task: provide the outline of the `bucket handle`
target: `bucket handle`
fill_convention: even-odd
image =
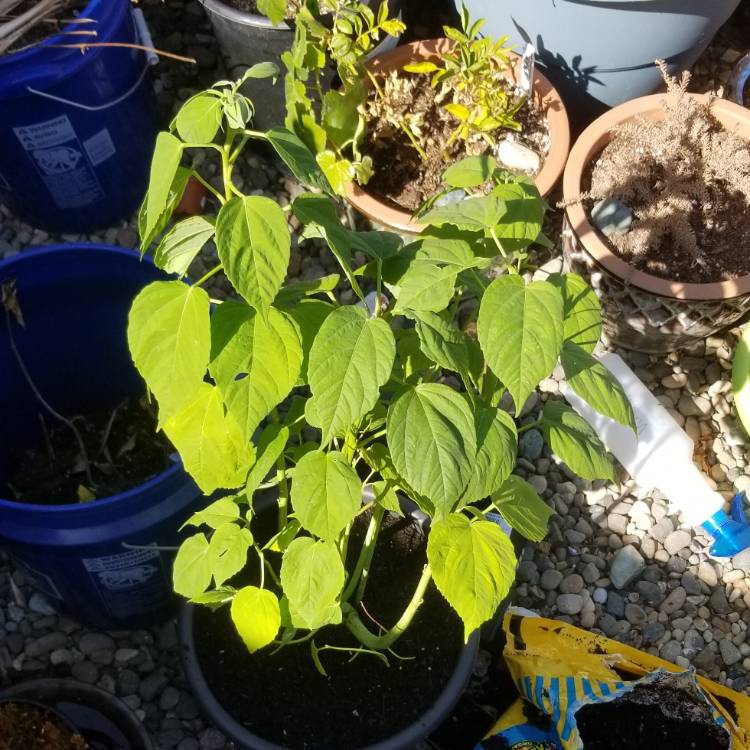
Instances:
[[[87,105],[50,94],[27,86],[26,90],[31,94],[76,108],[88,111],[99,111],[108,109],[120,103],[132,95],[139,87],[147,74],[149,67],[158,63],[158,55],[151,51],[146,53],[146,64],[132,87],[118,98],[105,104],[93,106]],[[137,39],[143,46],[153,50],[153,41],[144,16],[142,9],[133,9],[133,14]]]

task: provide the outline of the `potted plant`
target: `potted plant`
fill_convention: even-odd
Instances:
[[[653,60],[668,60],[671,72],[690,69],[711,42],[715,34],[738,6],[738,0],[719,0],[709,3],[698,0],[687,0],[676,6],[669,0],[620,0],[610,3],[587,0],[542,0],[533,4],[520,0],[497,3],[493,0],[464,0],[472,13],[488,19],[488,29],[491,34],[508,33],[515,44],[531,43],[535,48],[546,74],[560,92],[576,119],[583,126],[607,108],[658,90],[661,84],[660,73]]]
[[[231,78],[239,78],[248,67],[267,61],[280,65],[283,54],[291,48],[294,37],[294,23],[299,12],[308,6],[316,10],[315,17],[329,27],[363,6],[378,11],[382,6],[393,19],[399,17],[401,0],[312,0],[208,0],[201,0],[210,19]],[[254,121],[258,128],[266,129],[283,121],[285,102],[284,89],[268,80],[255,80],[246,84],[245,93],[253,100],[264,104],[257,112]],[[372,44],[368,52],[385,51],[397,43],[397,36],[383,35],[371,40]]]
[[[48,678],[27,681],[0,692],[0,737],[7,747],[29,750],[114,750],[119,747],[134,750],[152,750],[153,745],[142,723],[123,702],[105,690],[70,679],[54,679]]]
[[[169,277],[131,250],[103,245],[85,244],[34,248],[0,262],[0,386],[4,395],[0,431],[0,544],[31,583],[46,593],[52,603],[94,627],[117,629],[146,626],[170,615],[174,609],[170,575],[177,527],[201,501],[200,491],[184,472],[171,445],[153,436],[154,415],[145,405],[145,390],[129,359],[126,338],[127,309],[132,299],[148,282]]]
[[[157,128],[156,100],[148,74],[148,58],[138,44],[151,47],[150,39],[142,38],[145,26],[128,0],[67,1],[55,3],[25,3],[20,7],[9,7],[9,18],[0,22],[0,139],[0,198],[15,214],[31,224],[59,233],[84,232],[109,226],[131,215],[142,199]],[[53,29],[51,36],[39,29]]]
[[[347,45],[328,44],[327,51],[336,64],[342,84],[337,92],[328,92],[319,118],[311,98],[304,95],[316,66],[324,64],[310,52],[322,46],[314,27],[297,36],[294,52],[288,58],[288,113],[286,122],[317,154],[319,163],[335,189],[368,218],[393,231],[417,233],[424,227],[413,215],[442,188],[441,175],[446,165],[470,155],[493,154],[508,170],[533,176],[542,195],[548,193],[561,175],[569,147],[569,132],[565,107],[554,89],[540,73],[531,75],[521,59],[505,46],[505,39],[494,41],[481,36],[483,21],[472,23],[464,8],[461,29],[445,27],[446,38],[409,44],[373,58],[363,66],[347,54]]]
[[[562,460],[584,477],[612,476],[612,463],[588,425],[561,401],[548,401],[539,419],[517,420],[496,405],[507,389],[517,416],[537,384],[561,360],[571,385],[613,418],[632,425],[632,413],[620,386],[590,354],[599,336],[599,304],[579,277],[559,275],[528,284],[520,271],[527,246],[540,235],[545,206],[531,179],[511,176],[486,155],[459,162],[446,171],[445,180],[470,192],[463,202],[433,209],[422,218],[429,229],[407,247],[396,234],[352,231],[340,223],[330,187],[305,143],[283,128],[260,134],[235,121],[234,113],[253,111],[237,84],[220,84],[184,105],[171,132],[159,134],[144,217],[149,225],[163,217],[169,185],[186,151],[207,146],[220,161],[224,184],[214,192],[219,214],[202,218],[205,231],[216,243],[219,262],[206,276],[223,273],[237,296],[214,306],[202,285],[168,281],[151,284],[136,297],[129,316],[129,344],[135,363],[159,405],[159,423],[202,490],[215,500],[189,520],[190,533],[175,559],[174,588],[193,603],[181,620],[188,676],[207,713],[243,748],[315,747],[412,747],[440,719],[429,709],[448,684],[454,694],[440,699],[443,717],[463,685],[471,658],[460,650],[482,623],[493,617],[513,582],[516,560],[512,544],[493,517],[495,513],[528,539],[543,539],[551,510],[524,480],[513,474],[518,432],[539,427]],[[250,138],[269,142],[297,175],[320,192],[300,194],[289,207],[263,196],[245,194],[231,181],[232,165]],[[303,226],[302,237],[326,240],[357,303],[341,305],[332,293],[339,276],[284,283],[290,254],[289,215]],[[205,240],[190,242],[187,219],[168,231],[155,258],[166,269],[184,268]],[[277,491],[276,512],[255,513],[253,500],[263,488]],[[484,273],[499,252],[505,271],[492,282]],[[411,507],[430,528],[427,536],[401,509]],[[354,268],[355,249],[367,255],[367,264]]]
[[[667,94],[639,98],[615,108],[589,126],[575,144],[566,167],[563,186],[567,222],[563,239],[563,250],[574,271],[589,274],[604,306],[605,330],[614,343],[648,352],[668,352],[701,340],[739,320],[750,307],[750,267],[743,264],[742,240],[733,241],[734,232],[743,233],[750,160],[747,155],[750,121],[747,110],[731,102],[687,93],[687,77],[678,82],[663,70],[670,90]]]

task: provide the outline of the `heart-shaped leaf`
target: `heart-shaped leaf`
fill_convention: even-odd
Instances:
[[[540,542],[547,536],[549,518],[555,513],[543,500],[532,486],[521,478],[515,475],[510,475],[497,493],[492,494],[492,500],[494,507],[498,510],[509,525],[529,541]]]
[[[272,592],[252,586],[248,586],[239,590],[233,598],[231,608],[231,616],[237,631],[248,649],[252,653],[270,644],[276,636],[281,625],[281,618],[278,598]]]

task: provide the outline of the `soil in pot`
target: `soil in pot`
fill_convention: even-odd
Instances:
[[[52,36],[61,32],[63,28],[78,16],[87,4],[87,0],[65,0],[60,4],[39,15],[32,15],[14,31],[12,36],[7,38],[0,38],[0,55],[12,53],[37,44]],[[14,20],[24,15],[36,6],[40,5],[39,0],[22,0],[20,4],[14,7],[7,20]],[[71,43],[92,40],[87,38],[73,37]],[[5,45],[9,40],[10,44],[6,49]]]
[[[394,654],[387,654],[390,667],[371,655],[361,653],[354,661],[350,652],[322,651],[319,655],[328,676],[318,673],[313,662],[309,642],[285,648],[274,654],[269,649],[250,655],[235,631],[226,608],[216,613],[197,607],[194,624],[197,653],[206,680],[217,701],[241,724],[262,738],[295,750],[319,748],[330,750],[352,750],[387,738],[410,725],[433,705],[451,676],[463,644],[463,628],[457,616],[432,584],[411,626],[394,646]],[[425,561],[426,536],[418,525],[389,514],[383,522],[364,604],[371,618],[388,628],[395,623],[412,594]],[[316,639],[316,646],[355,647],[359,645],[344,627],[324,629]],[[350,557],[358,546],[350,545]]]
[[[78,503],[111,496],[139,485],[171,466],[170,454],[175,451],[166,437],[156,431],[156,417],[152,407],[144,398],[130,397],[111,409],[101,410],[72,418],[85,447],[85,458],[70,426],[52,418],[40,406],[39,417],[43,426],[40,441],[24,450],[13,464],[13,472],[6,482],[10,491],[8,497],[19,502],[54,505]]]
[[[0,750],[88,750],[89,745],[79,734],[75,734],[53,713],[40,706],[24,702],[1,702],[0,707]]]
[[[413,212],[443,188],[442,174],[450,164],[468,156],[492,152],[492,148],[481,138],[449,140],[460,122],[444,108],[451,102],[461,104],[461,96],[448,86],[432,89],[429,74],[395,71],[376,76],[383,95],[371,89],[366,110],[368,125],[362,151],[373,159],[374,174],[366,186],[367,191],[402,209]],[[522,127],[519,133],[503,128],[493,134],[498,142],[510,135],[516,142],[536,153],[542,162],[550,149],[550,135],[545,115],[532,99],[527,99],[515,117]],[[418,140],[425,153],[421,155],[399,123],[407,123],[413,133],[418,133]],[[518,95],[509,81],[507,94],[513,101]],[[537,169],[527,171],[532,176],[538,173]]]
[[[662,750],[666,748],[679,748],[683,750],[730,750],[729,734],[716,724],[707,703],[697,693],[669,685],[650,684],[637,686],[630,692],[610,702],[585,706],[576,713],[576,721],[585,750]]]
[[[709,103],[686,94],[689,76],[677,80],[668,76],[663,68],[669,91],[663,106],[665,118],[657,121],[636,118],[616,129],[610,142],[590,165],[584,187],[587,191],[584,205],[590,215],[597,201],[613,198],[631,209],[633,214],[632,227],[624,233],[610,233],[607,239],[613,251],[633,266],[655,276],[679,282],[706,283],[736,278],[750,273],[750,255],[746,252],[750,237],[750,151],[746,140],[724,128],[711,114]]]
[[[239,10],[257,15],[262,15],[258,9],[257,4],[257,0],[223,0],[221,1]],[[287,19],[290,20],[294,19],[295,13],[303,6],[303,0],[287,0]],[[319,2],[321,11],[325,12],[330,9],[327,7],[325,2]]]

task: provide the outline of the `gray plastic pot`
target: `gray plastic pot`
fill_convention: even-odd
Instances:
[[[231,80],[239,78],[249,66],[262,62],[275,62],[279,67],[282,78],[274,85],[271,79],[254,79],[247,82],[242,90],[256,105],[254,124],[257,129],[264,130],[283,125],[286,113],[283,77],[285,69],[281,61],[281,55],[290,48],[294,40],[294,25],[286,22],[275,27],[266,17],[237,9],[222,0],[200,0],[209,16]],[[398,43],[394,38],[387,38],[374,50],[373,54],[385,51]],[[388,0],[392,16],[397,15],[401,5],[401,0]],[[375,0],[364,0],[370,4]]]
[[[654,65],[654,59],[665,59],[673,71],[690,68],[709,44],[717,31],[739,4],[739,0],[464,0],[473,18],[486,18],[485,33],[498,37],[508,34],[513,43],[523,47],[528,42],[535,46],[546,75],[561,94],[569,112],[592,118],[604,109],[656,91],[661,85],[660,73]],[[455,0],[459,9],[462,0]]]
[[[207,715],[224,734],[235,742],[238,750],[288,750],[287,748],[267,740],[253,733],[233,718],[217,700],[206,681],[197,655],[193,631],[194,605],[184,604],[179,619],[179,636],[182,649],[182,661],[189,686]],[[460,654],[454,672],[434,705],[416,722],[389,738],[360,750],[413,750],[418,743],[429,735],[448,717],[463,693],[471,676],[480,640],[479,631],[475,631]]]

